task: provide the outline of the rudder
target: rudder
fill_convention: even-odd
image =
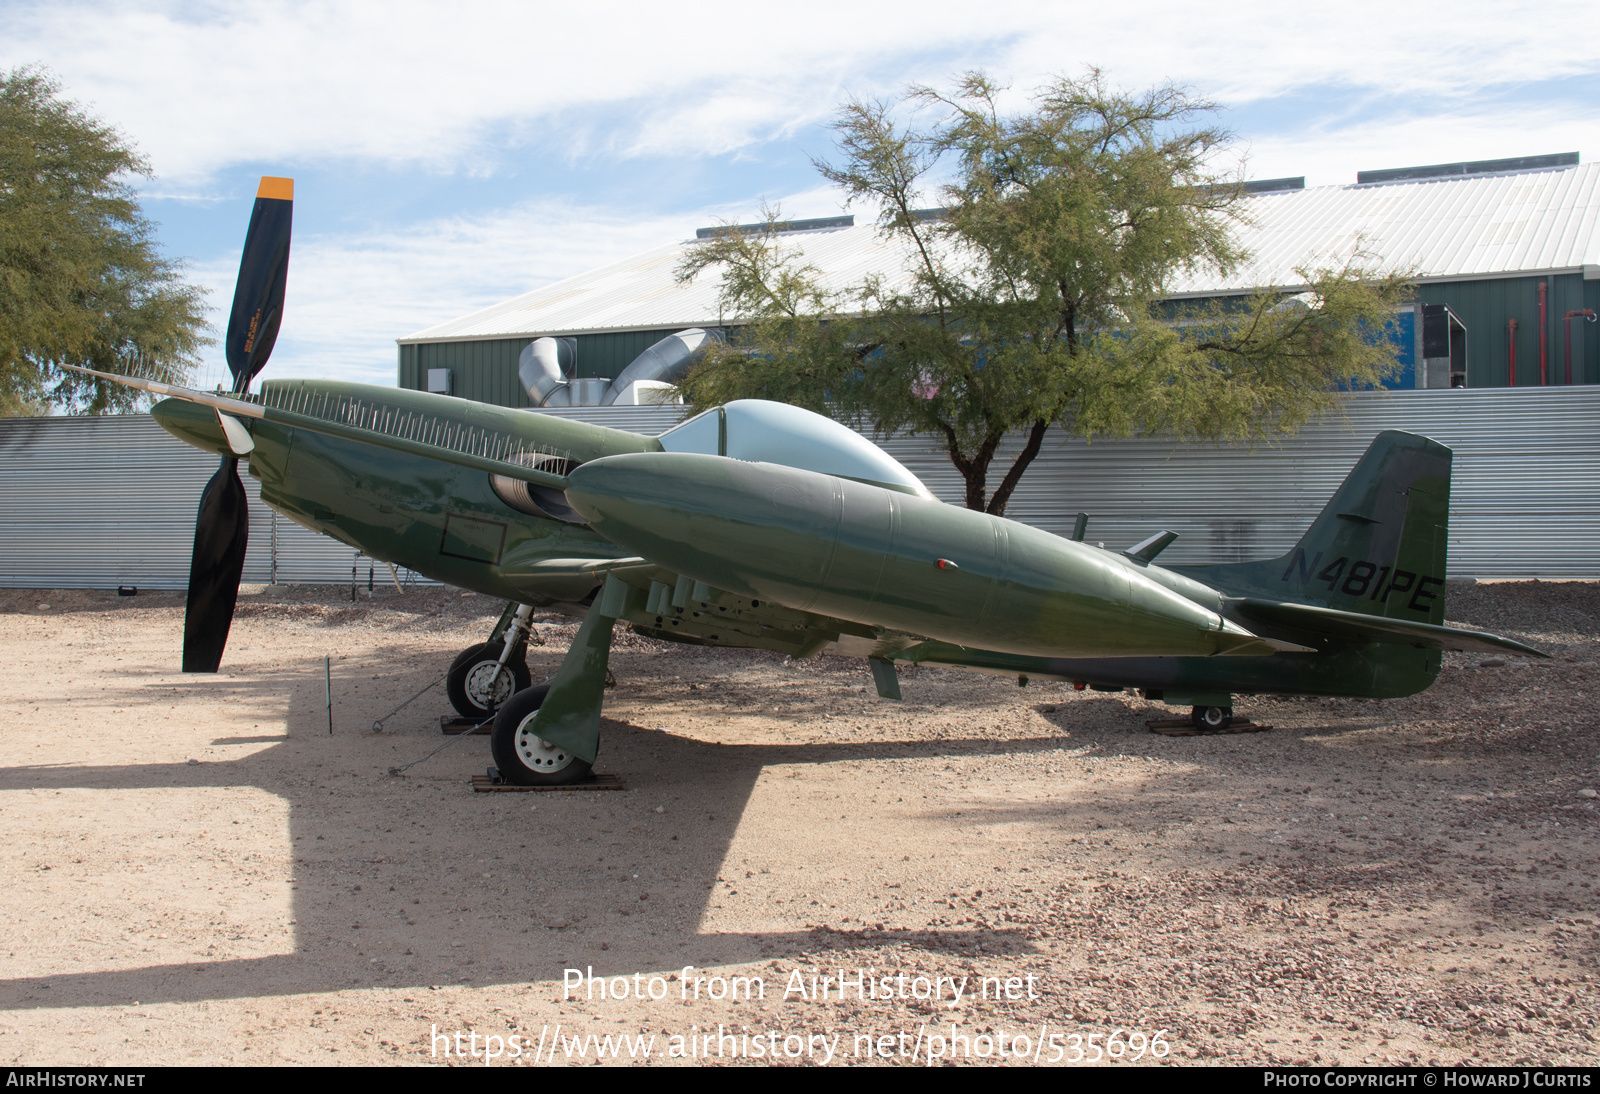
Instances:
[[[1386,431],[1378,435],[1295,546],[1281,558],[1238,564],[1185,569],[1190,575],[1236,595],[1262,596],[1401,620],[1439,624],[1443,623],[1452,450],[1426,437],[1399,431]]]

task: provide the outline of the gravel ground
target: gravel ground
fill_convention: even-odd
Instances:
[[[1144,722],[1173,712],[1140,699],[933,669],[903,673],[904,703],[879,701],[860,662],[693,649],[619,635],[598,770],[622,776],[627,791],[472,794],[465,781],[490,763],[486,737],[454,739],[440,754],[438,686],[371,731],[371,726],[484,636],[499,605],[441,589],[362,596],[325,588],[246,588],[221,675],[179,675],[180,596],[0,590],[3,876],[8,887],[0,1058],[10,1063],[346,1062],[481,1063],[483,1046],[514,1062],[630,1061],[612,1034],[656,1038],[633,1062],[910,1062],[1093,1057],[1107,1040],[1126,1062],[1596,1062],[1596,760],[1600,585],[1498,582],[1450,590],[1450,620],[1519,637],[1553,654],[1549,662],[1453,655],[1432,690],[1398,702],[1250,699],[1239,710],[1273,731],[1205,738],[1151,735]],[[536,680],[552,672],[576,627],[551,616],[529,658]],[[735,976],[766,997],[713,998]],[[615,979],[564,990],[569,967]],[[324,705],[323,656],[332,662],[334,733]]]

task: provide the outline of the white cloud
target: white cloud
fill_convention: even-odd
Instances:
[[[306,376],[384,384],[396,382],[396,339],[549,283],[687,236],[703,224],[750,214],[748,209],[712,210],[703,221],[691,223],[682,216],[625,217],[604,210],[550,202],[535,202],[479,217],[448,217],[409,226],[357,234],[296,237],[292,246],[284,324],[263,378]],[[219,334],[225,325],[237,268],[236,254],[191,267],[192,280],[209,287],[213,321]],[[210,349],[197,384],[209,388],[228,378],[220,344]],[[785,208],[796,212],[837,207],[827,191],[811,191],[784,200]]]
[[[69,93],[127,131],[168,181],[197,187],[231,163],[356,159],[444,172],[493,169],[506,133],[576,132],[573,144],[598,151],[721,153],[826,117],[843,94],[890,94],[912,80],[940,82],[956,70],[979,65],[1028,89],[1050,72],[1076,72],[1092,61],[1130,88],[1174,79],[1220,100],[1243,103],[1310,88],[1348,88],[1393,96],[1397,103],[1418,95],[1470,96],[1498,87],[1600,71],[1594,50],[1554,48],[1550,28],[1585,25],[1590,11],[1578,0],[1550,0],[1535,19],[1507,18],[1503,3],[1350,4],[1316,7],[1254,2],[1204,10],[1189,4],[965,4],[932,0],[916,6],[818,0],[798,19],[793,8],[724,3],[566,5],[513,3],[323,2],[144,6],[58,2],[9,5],[0,64],[43,62],[63,77]],[[582,132],[597,110],[625,119],[603,134]]]
[[[1383,125],[1356,123],[1324,126],[1313,123],[1290,135],[1277,135],[1253,142],[1248,151],[1250,178],[1269,178],[1305,175],[1309,186],[1355,182],[1358,170],[1522,156],[1600,148],[1600,117],[1591,114],[1576,117],[1556,105],[1539,108],[1468,110],[1387,119]]]

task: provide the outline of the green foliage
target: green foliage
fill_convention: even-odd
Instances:
[[[183,283],[177,265],[158,255],[151,223],[142,217],[127,177],[150,174],[148,166],[117,132],[59,97],[60,85],[38,70],[23,68],[0,77],[0,415],[40,414],[54,407],[87,414],[126,410],[138,405],[140,393],[60,370],[64,363],[182,383],[196,364],[196,351],[206,343],[202,289]]]
[[[828,286],[792,240],[781,238],[782,214],[770,209],[757,232],[728,228],[692,250],[678,271],[683,280],[718,269],[723,310],[743,325],[733,342],[710,353],[682,384],[687,399],[701,407],[745,396],[771,398],[868,420],[883,432],[910,430],[940,435],[967,484],[967,506],[1000,514],[1052,423],[1088,438],[1157,430],[1200,441],[1249,440],[1292,429],[1337,406],[1341,390],[1376,385],[1395,368],[1395,349],[1379,334],[1409,290],[1404,277],[1373,277],[1353,263],[1340,270],[1300,271],[1311,289],[1292,301],[1265,290],[1247,301],[1174,308],[1160,303],[1177,275],[1206,272],[1227,276],[1244,260],[1232,230],[1244,217],[1241,184],[1209,166],[1228,138],[1220,129],[1190,124],[1213,108],[1170,86],[1135,96],[1113,91],[1096,70],[1082,80],[1060,79],[1039,91],[1030,112],[1005,117],[996,103],[1001,90],[982,74],[967,75],[951,95],[913,87],[903,103],[943,114],[939,123],[919,129],[894,120],[899,104],[853,101],[842,107],[834,126],[841,161],[816,165],[852,201],[877,207],[880,232],[908,257],[905,269],[849,286]],[[991,494],[987,476],[1004,436],[1020,429],[1028,440]],[[921,210],[923,180],[942,167],[950,180],[938,190],[943,210]]]

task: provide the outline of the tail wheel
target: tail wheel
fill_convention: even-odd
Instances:
[[[1196,706],[1191,711],[1191,721],[1195,728],[1204,732],[1218,732],[1229,727],[1233,720],[1233,711],[1231,707],[1219,707],[1215,706],[1203,707]]]
[[[452,664],[446,679],[447,694],[452,707],[462,716],[470,718],[481,717],[493,709],[497,710],[517,692],[529,688],[531,676],[523,657],[514,655],[503,667],[499,662],[503,648],[502,642],[473,646],[462,652]]]
[[[591,777],[592,765],[574,755],[568,750],[533,733],[535,715],[550,691],[547,685],[519,691],[497,712],[491,734],[491,753],[502,778],[517,785],[567,785],[584,781]]]

